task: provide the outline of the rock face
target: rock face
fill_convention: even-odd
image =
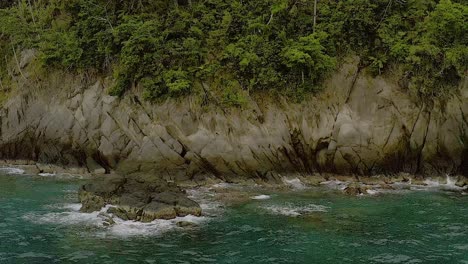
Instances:
[[[278,174],[294,172],[309,174],[319,172],[348,173],[364,175],[399,172],[427,174],[453,173],[468,175],[468,80],[463,81],[447,98],[428,101],[414,99],[391,78],[371,77],[363,70],[359,70],[357,60],[352,59],[326,81],[324,91],[297,103],[265,94],[253,96],[243,109],[224,109],[215,105],[204,106],[195,96],[169,100],[153,104],[142,100],[136,89],[122,99],[107,95],[106,91],[111,84],[110,80],[51,74],[46,85],[37,86],[24,84],[20,92],[8,100],[0,110],[0,159],[29,159],[44,163],[59,163],[69,166],[85,166],[90,172],[105,173],[115,170],[123,172],[150,172],[169,180],[190,180],[207,174],[227,181],[233,181],[238,177],[254,177],[267,180],[276,179]],[[153,208],[161,208],[160,204],[152,204]]]
[[[188,215],[200,216],[202,211],[199,205],[194,201],[187,198],[185,192],[180,189],[177,185],[168,182],[156,176],[140,175],[132,175],[132,177],[114,176],[104,177],[94,182],[82,186],[79,192],[79,198],[82,205],[81,212],[91,212],[98,211],[107,205],[113,205],[106,211],[124,220],[135,220],[145,222],[150,222],[156,219],[172,219],[178,216],[182,217]]]

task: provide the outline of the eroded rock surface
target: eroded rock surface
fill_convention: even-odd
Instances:
[[[145,222],[150,222],[156,219],[172,219],[189,215],[200,216],[202,211],[199,205],[194,201],[188,198],[183,190],[182,190],[174,183],[170,183],[153,175],[132,175],[132,177],[127,177],[115,175],[103,177],[91,183],[81,186],[79,193],[79,198],[82,205],[81,212],[92,212],[100,210],[107,205],[111,205],[107,212],[112,214],[124,220],[133,220]]]
[[[411,98],[408,92],[398,86],[398,80],[380,77],[370,77],[364,70],[358,71],[357,60],[351,60],[326,81],[324,91],[299,103],[295,103],[268,95],[254,95],[243,109],[223,109],[216,105],[202,106],[197,96],[171,99],[161,103],[150,103],[143,100],[135,90],[121,99],[107,95],[107,90],[112,84],[111,80],[64,75],[50,77],[46,86],[39,89],[32,84],[25,83],[20,92],[5,103],[0,110],[0,158],[28,159],[44,163],[58,163],[73,167],[84,166],[89,172],[106,173],[116,170],[126,173],[151,172],[169,180],[192,180],[207,174],[225,181],[232,181],[237,177],[277,180],[280,173],[348,173],[364,175],[384,173],[403,172],[423,174],[468,174],[468,79],[446,98],[429,101]]]

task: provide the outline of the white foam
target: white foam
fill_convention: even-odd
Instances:
[[[384,253],[371,258],[370,259],[371,261],[379,263],[422,263],[422,260],[412,258],[409,256],[400,254],[396,254]]]
[[[307,188],[300,180],[301,179],[296,178],[292,179],[283,178],[283,182],[287,185],[291,187],[292,189],[297,190],[303,190]]]
[[[80,212],[81,204],[63,204],[61,205],[54,205],[48,206],[57,209],[61,209],[66,211],[43,214],[28,214],[22,217],[24,219],[37,224],[49,224],[65,226],[72,225],[89,226],[101,229],[95,235],[103,237],[113,236],[120,237],[143,236],[154,236],[159,235],[170,230],[179,229],[177,225],[178,222],[189,222],[197,225],[211,219],[207,217],[198,217],[190,215],[169,220],[156,220],[149,223],[145,223],[133,221],[126,221],[116,217],[112,218],[116,223],[108,228],[103,225],[107,217],[103,217],[102,213],[106,213],[111,206],[111,204],[101,209],[99,212],[85,213]]]
[[[99,226],[102,226],[102,218],[98,217],[101,212],[105,212],[110,207],[104,207],[100,212],[84,213],[80,212],[81,204],[65,204],[61,206],[53,205],[51,206],[53,207],[67,211],[49,213],[43,214],[28,214],[22,217],[29,221],[39,224],[48,224],[71,225]]]
[[[171,230],[180,229],[177,225],[177,223],[182,222],[189,222],[197,225],[202,223],[210,219],[206,217],[198,217],[189,215],[184,217],[178,217],[174,219],[168,220],[156,220],[149,223],[145,223],[133,221],[124,221],[120,219],[116,218],[114,219],[116,223],[110,227],[108,229],[109,234],[114,236],[123,237],[146,236],[155,236],[160,235],[166,232]]]
[[[344,190],[347,186],[347,184],[348,183],[337,180],[332,180],[328,181],[322,182],[319,184],[324,185],[325,185],[330,188],[335,189]]]
[[[299,206],[287,205],[283,206],[279,205],[274,205],[262,207],[271,213],[281,215],[296,217],[314,212],[327,212],[329,208],[329,207],[321,205],[311,204],[304,206]]]
[[[200,188],[199,188],[187,190],[188,198],[189,198],[197,202],[200,206],[204,214],[209,214],[207,215],[219,213],[219,211],[223,208],[223,204],[218,201],[216,201],[213,194],[210,190],[210,188],[202,187]]]
[[[84,179],[85,177],[85,175],[76,174],[66,173],[39,173],[38,176],[45,177],[52,177],[60,179]]]
[[[37,175],[44,177],[52,177],[58,175],[54,173],[40,173]]]
[[[367,193],[371,195],[375,195],[379,193],[377,190],[367,189],[369,190],[366,190]]]
[[[467,188],[468,186],[462,187],[456,186],[457,179],[454,177],[450,177],[447,173],[446,178],[446,182],[447,183],[443,184],[438,181],[431,179],[426,179],[424,182],[425,185],[417,185],[417,187],[411,187],[412,190],[423,190],[434,189],[455,190],[463,190]]]
[[[468,186],[461,187],[457,186],[456,185],[457,179],[448,175],[446,175],[447,179],[447,182],[444,187],[445,189],[458,190],[464,190],[468,188]]]
[[[266,200],[271,198],[271,196],[267,195],[259,195],[251,197],[251,199],[256,200]]]
[[[10,174],[15,175],[20,175],[25,173],[25,170],[19,168],[9,167],[0,167],[0,173]]]
[[[49,209],[63,210],[74,211],[79,211],[81,207],[81,204],[52,204],[44,206],[44,208]]]
[[[233,187],[233,184],[222,182],[223,183],[219,183],[212,185],[212,188],[229,188]]]

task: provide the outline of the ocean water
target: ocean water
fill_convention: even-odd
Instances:
[[[376,191],[366,195],[353,197],[342,195],[336,185],[317,188],[308,188],[295,181],[291,183],[298,188],[283,192],[277,192],[252,188],[250,201],[236,206],[225,206],[213,199],[209,189],[205,188],[190,191],[191,195],[201,203],[207,215],[203,217],[188,217],[167,221],[157,221],[147,224],[119,221],[112,227],[103,227],[103,219],[96,213],[88,214],[80,213],[76,192],[83,179],[49,175],[31,176],[22,174],[19,170],[0,169],[0,263],[202,263],[436,263],[468,263],[468,196],[457,190],[432,184],[427,187],[406,187],[396,191]],[[188,228],[177,227],[177,221],[195,222],[196,227]]]

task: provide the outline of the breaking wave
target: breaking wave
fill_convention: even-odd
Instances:
[[[64,204],[62,205],[52,205],[51,207],[65,210],[60,212],[54,212],[43,214],[33,213],[24,215],[23,219],[36,224],[51,224],[59,226],[71,226],[75,225],[92,227],[96,228],[95,235],[101,237],[121,237],[144,236],[157,236],[171,230],[180,229],[177,224],[180,222],[188,222],[197,225],[201,224],[209,219],[208,217],[197,217],[190,215],[169,220],[156,220],[149,223],[145,223],[133,221],[125,221],[116,217],[113,218],[115,224],[106,227],[104,224],[108,218],[104,215],[110,206],[104,207],[101,211],[90,213],[84,213],[79,211],[81,204]]]

